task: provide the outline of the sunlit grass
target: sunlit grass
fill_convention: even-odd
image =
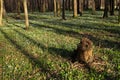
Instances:
[[[25,80],[31,79],[36,80],[44,80],[48,79],[55,80],[53,79],[62,80],[101,80],[108,79],[108,80],[112,78],[118,80],[120,75],[120,27],[118,23],[117,25],[117,20],[116,16],[107,18],[109,19],[102,19],[102,12],[97,12],[96,15],[92,15],[87,12],[84,12],[84,15],[80,17],[76,18],[72,18],[72,14],[67,12],[67,20],[62,20],[60,16],[55,18],[51,12],[47,13],[42,13],[34,12],[36,13],[31,13],[29,14],[30,24],[29,30],[25,31],[24,19],[18,20],[13,19],[14,14],[8,14],[8,22],[4,21],[5,25],[1,27],[0,28],[0,52],[4,55],[0,61],[3,65],[3,79],[6,80],[8,79]],[[101,59],[107,63],[103,72],[98,72],[94,69],[89,71],[84,67],[78,67],[76,68],[73,63],[71,63],[70,57],[74,49],[76,49],[77,45],[82,37],[87,37],[91,39],[94,43],[94,54],[96,55],[100,55]],[[23,13],[22,16],[23,18]]]

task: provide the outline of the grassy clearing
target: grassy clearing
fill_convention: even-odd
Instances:
[[[75,18],[71,18],[72,14],[67,13],[67,20],[60,20],[62,19],[58,17],[54,18],[52,13],[37,13],[29,14],[30,24],[31,25],[29,30],[28,31],[24,30],[24,20],[16,20],[11,17],[15,14],[9,14],[7,15],[12,16],[8,18],[8,22],[4,21],[5,25],[2,27],[0,27],[0,53],[5,55],[4,56],[0,61],[1,63],[3,59],[3,79],[6,80],[12,79],[19,80],[51,80],[104,80],[108,79],[107,80],[111,79],[118,80],[120,79],[120,28],[119,24],[115,23],[117,22],[117,17],[113,16],[108,18],[109,19],[101,19],[102,13],[98,11],[96,15],[92,15],[87,12],[85,12],[85,14],[81,17]],[[101,58],[104,62],[105,66],[97,68],[93,68],[89,70],[85,67],[85,65],[77,63],[71,63],[70,59],[70,55],[71,55],[73,50],[76,49],[77,45],[78,44],[80,39],[84,36],[90,38],[94,43],[94,54]],[[97,71],[100,69],[102,71]]]

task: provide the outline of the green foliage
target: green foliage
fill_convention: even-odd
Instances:
[[[0,27],[0,52],[4,55],[2,59],[3,59],[3,63],[0,58],[0,60],[3,64],[3,79],[6,80],[30,80],[47,80],[45,79],[52,80],[101,80],[112,79],[119,80],[120,73],[120,27],[117,23],[117,19],[113,16],[108,18],[109,19],[101,19],[102,15],[102,13],[100,12],[96,12],[96,15],[92,15],[87,12],[84,12],[84,15],[80,17],[72,19],[72,14],[68,13],[66,15],[68,19],[64,21],[59,18],[60,17],[55,18],[52,13],[39,13],[35,12],[37,13],[31,13],[29,14],[30,24],[30,29],[26,31],[25,29],[24,20],[16,20],[12,17],[8,17],[8,22],[5,22],[5,25],[2,27]],[[106,67],[102,72],[99,72],[93,68],[89,71],[86,67],[74,67],[70,60],[70,56],[71,56],[73,50],[76,49],[77,45],[79,41],[83,36],[87,36],[88,37],[93,41],[94,45],[94,54],[98,54],[102,60],[107,62]],[[8,14],[8,16],[14,16],[14,14],[10,13],[12,14]],[[23,13],[21,16],[24,17]]]

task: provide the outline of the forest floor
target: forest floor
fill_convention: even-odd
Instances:
[[[36,12],[32,13],[29,14],[30,26],[28,30],[25,30],[24,20],[23,18],[23,14],[21,14],[21,19],[15,19],[15,13],[9,13],[7,19],[4,19],[4,25],[0,27],[0,55],[2,55],[2,57],[0,61],[2,64],[2,79],[5,80],[120,80],[120,26],[117,22],[117,16],[110,16],[110,17],[106,19],[102,19],[102,14],[104,14],[100,11],[96,12],[96,15],[91,15],[90,11],[85,11],[83,15],[76,18],[73,18],[71,12],[66,14],[67,20],[62,20],[61,17],[54,17],[52,12],[40,13]],[[94,50],[93,52],[95,56],[95,59],[92,66],[88,69],[85,64],[80,63],[76,62],[72,63],[71,60],[71,55],[73,52],[77,47],[77,45],[82,37],[86,37],[93,41],[94,45]],[[1,73],[1,69],[0,67],[0,71]]]

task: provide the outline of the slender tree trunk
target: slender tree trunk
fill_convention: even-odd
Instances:
[[[80,13],[80,16],[82,16],[83,10],[83,0],[77,0],[77,11],[79,15]]]
[[[109,0],[105,0],[105,7],[104,11],[103,18],[107,18],[108,17],[109,5]]]
[[[61,0],[57,0],[57,16],[60,16],[61,10]]]
[[[80,0],[77,0],[77,14],[80,14]]]
[[[54,0],[54,16],[58,15],[56,14],[57,12],[57,7],[56,9],[57,4],[56,6],[56,0]]]
[[[79,13],[81,17],[83,13],[83,0],[79,0],[79,4],[78,2],[79,6]]]
[[[27,0],[24,0],[23,5],[24,5],[24,9],[25,19],[26,29],[28,29],[29,25],[28,13],[27,4]]]
[[[105,7],[105,0],[101,0],[100,3],[100,9],[104,9]]]
[[[48,0],[45,0],[45,6],[47,12],[48,10]]]
[[[40,0],[37,0],[38,8],[39,13],[40,11]]]
[[[100,1],[102,0],[95,0],[96,8],[98,10],[100,10]]]
[[[6,18],[6,10],[4,4],[3,5],[3,18]]]
[[[20,7],[21,3],[20,5],[20,0],[18,0],[17,3],[17,14],[16,18],[19,19],[20,19]]]
[[[73,17],[77,17],[77,0],[73,0],[74,2],[73,3],[73,8],[74,6],[73,10],[74,9],[73,13]]]
[[[95,4],[95,0],[92,0],[92,14],[95,14],[96,8]]]
[[[45,4],[45,0],[40,0],[41,2],[40,6],[41,4],[41,12],[45,12],[46,10]]]
[[[120,0],[119,1],[119,9],[118,14],[119,12],[118,17],[118,22],[120,25]]]
[[[65,17],[65,1],[63,0],[62,7],[62,19],[66,20]]]
[[[53,5],[54,5],[51,0],[48,0],[48,7],[49,11],[52,11],[53,9]]]
[[[68,0],[65,0],[66,8],[67,11],[69,6],[68,4]]]
[[[110,0],[110,15],[114,15],[114,7],[115,3],[114,5],[114,0]]]
[[[3,0],[0,0],[0,27],[3,23],[2,24],[3,13]]]
[[[45,0],[43,0],[43,5],[42,6],[43,10],[42,8],[43,11],[41,12],[45,12],[46,11]]]
[[[70,0],[70,10],[73,10],[73,0]]]
[[[70,0],[68,2],[68,9],[70,12]]]
[[[88,1],[90,0],[84,0],[84,9],[88,10],[86,9],[88,9]]]

